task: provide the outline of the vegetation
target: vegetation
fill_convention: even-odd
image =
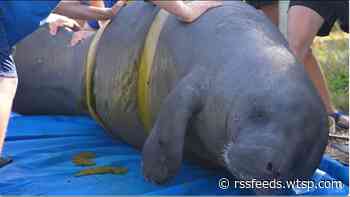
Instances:
[[[74,156],[72,160],[73,163],[78,166],[93,166],[97,164],[93,161],[92,160],[97,156],[94,153],[90,152],[84,152],[80,153]]]
[[[99,167],[98,167],[86,169],[82,170],[76,174],[75,175],[76,177],[92,175],[110,174],[118,175],[122,175],[127,173],[128,171],[128,169],[123,167],[103,166]]]
[[[328,86],[331,92],[332,100],[335,106],[340,110],[347,113],[349,112],[349,65],[349,34],[344,33],[340,30],[337,24],[333,29],[333,30],[330,36],[326,37],[320,37],[316,38],[312,48],[315,55],[320,65],[327,80]]]
[[[79,171],[79,172],[75,174],[76,177],[94,175],[107,174],[122,175],[127,173],[128,169],[124,167],[108,166],[98,166],[96,167],[83,169]],[[96,158],[96,154],[92,152],[81,152],[73,157],[72,162],[77,166],[83,166],[81,167],[88,166],[94,166],[97,164],[92,160]]]

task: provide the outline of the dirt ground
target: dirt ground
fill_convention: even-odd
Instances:
[[[335,127],[334,120],[330,120],[330,132],[328,144],[326,149],[326,153],[330,155],[333,158],[339,161],[344,164],[349,165],[349,131],[347,130],[343,130]]]

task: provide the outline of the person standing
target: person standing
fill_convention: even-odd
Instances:
[[[332,28],[336,21],[339,21],[340,26],[343,31],[349,33],[349,1],[345,0],[331,1],[302,1],[292,0],[290,3],[290,7],[288,13],[288,23],[287,30],[289,46],[292,51],[299,61],[303,63],[308,74],[314,85],[318,91],[329,115],[334,118],[337,126],[343,129],[349,129],[349,117],[346,115],[338,111],[331,102],[330,94],[326,82],[319,65],[311,49],[311,45],[316,36],[328,36]]]
[[[8,123],[14,97],[16,92],[18,80],[15,64],[11,54],[11,50],[14,45],[33,32],[40,26],[40,22],[48,16],[52,12],[68,16],[72,18],[83,19],[90,19],[105,20],[109,19],[115,15],[123,5],[115,3],[111,8],[101,8],[79,5],[72,1],[46,0],[48,1],[0,1],[0,167],[4,166],[12,161],[10,159],[2,156],[2,152]]]

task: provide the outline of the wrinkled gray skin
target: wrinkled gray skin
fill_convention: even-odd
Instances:
[[[261,13],[240,1],[227,2],[221,7],[210,10],[197,21],[191,24],[180,23],[174,16],[169,16],[161,33],[152,67],[149,85],[151,114],[154,125],[148,138],[138,117],[137,98],[137,80],[138,64],[147,32],[157,12],[157,8],[143,3],[136,3],[123,8],[102,36],[96,57],[96,67],[94,75],[94,89],[96,110],[112,134],[139,148],[143,148],[143,170],[145,178],[156,183],[163,183],[176,175],[181,165],[184,153],[190,158],[200,159],[203,164],[209,163],[226,168],[236,177],[242,180],[249,180],[253,178],[260,180],[278,179],[289,180],[311,176],[321,159],[327,140],[327,117],[320,98],[304,70],[304,66],[297,62],[287,47],[287,43],[276,27]],[[86,40],[74,48],[67,47],[72,34],[64,31],[53,39],[46,30],[41,29],[23,42],[17,48],[16,59],[20,76],[20,88],[15,103],[16,108],[19,112],[34,113],[84,114],[83,106],[76,104],[83,102],[83,89],[84,58],[91,39]]]
[[[213,157],[237,177],[243,180],[257,179],[262,180],[278,179],[285,180],[310,177],[318,165],[327,141],[327,121],[325,112],[319,97],[307,76],[302,65],[291,54],[283,37],[276,27],[264,16],[252,8],[239,2],[225,2],[223,7],[211,10],[202,16],[200,20],[190,25],[181,24],[173,17],[168,20],[161,34],[154,65],[152,80],[155,87],[151,91],[160,98],[165,98],[161,105],[153,104],[153,111],[159,109],[153,129],[143,148],[143,168],[145,177],[153,182],[162,183],[175,175],[181,165],[184,146],[194,151],[204,159],[213,160]],[[176,71],[162,68],[175,65]],[[179,79],[174,84],[171,79]],[[185,135],[187,141],[192,143],[185,143]],[[160,80],[164,83],[155,83]]]

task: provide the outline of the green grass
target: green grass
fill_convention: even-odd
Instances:
[[[336,107],[340,110],[348,113],[349,105],[349,43],[348,34],[342,33],[337,25],[329,37],[322,37],[316,38],[312,48],[315,55],[320,65],[327,80],[328,86],[331,92],[332,101]]]

